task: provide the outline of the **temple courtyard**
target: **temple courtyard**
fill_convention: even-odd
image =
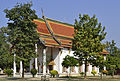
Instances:
[[[87,79],[83,79],[83,77],[74,77],[68,78],[64,77],[54,78],[49,78],[49,80],[41,80],[41,78],[36,77],[38,78],[31,78],[33,77],[28,78],[24,78],[24,79],[17,77],[18,78],[14,77],[7,77],[7,75],[0,75],[0,81],[120,81],[120,76],[114,76],[114,78],[111,78],[111,76],[104,76],[103,79],[99,79],[101,78],[97,76],[93,77],[94,76],[88,76]]]
[[[101,79],[103,80],[99,79],[85,79],[87,80],[81,79],[76,79],[78,80],[74,79],[71,79],[59,80],[52,79],[48,81],[50,81],[120,81],[120,79]],[[0,79],[0,81],[42,81],[44,80],[34,79],[12,79],[8,78],[10,79]],[[47,81],[49,80],[45,80]]]

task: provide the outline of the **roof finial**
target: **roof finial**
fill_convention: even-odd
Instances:
[[[42,15],[42,17],[45,22],[46,26],[47,26],[48,30],[52,36],[55,41],[60,45],[61,45],[61,42],[58,40],[57,39],[54,34],[52,30],[51,30],[49,25],[47,21],[45,16],[44,15],[42,7],[41,9],[43,17]]]
[[[42,8],[41,7],[42,14],[42,18],[44,18],[44,13]]]

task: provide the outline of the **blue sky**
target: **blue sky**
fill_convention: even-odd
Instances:
[[[32,9],[34,9],[36,10],[36,14],[41,18],[42,14],[41,12],[41,8],[43,8],[44,12],[46,17],[54,19],[65,22],[69,23],[74,24],[74,20],[77,19],[79,14],[87,14],[91,16],[93,16],[95,14],[98,19],[98,21],[102,23],[102,25],[106,27],[107,36],[106,37],[105,41],[108,41],[115,40],[115,41],[120,48],[120,41],[120,36],[119,38],[120,32],[120,0],[0,0],[0,27],[5,26],[7,26],[7,22],[8,22],[6,18],[5,17],[5,13],[2,11],[5,9],[9,9],[13,8],[16,4],[17,2],[20,3],[25,3],[30,1],[34,2],[33,3]]]

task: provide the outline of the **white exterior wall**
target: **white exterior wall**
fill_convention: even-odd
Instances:
[[[62,65],[63,59],[64,59],[66,55],[73,56],[74,56],[73,53],[75,52],[70,49],[66,48],[62,48],[61,50],[62,52],[60,56],[60,73],[63,73],[62,71],[63,69]],[[78,67],[73,68],[75,69],[75,72],[71,72],[73,73],[76,74],[74,73],[79,73],[78,68]],[[70,69],[69,71],[70,68],[67,69],[67,70],[69,74]],[[65,74],[65,71],[64,73]]]
[[[95,71],[97,72],[97,75],[99,75],[99,68],[97,67],[95,67]]]
[[[59,49],[57,48],[53,48],[53,57],[55,64],[53,68],[53,69],[58,71],[60,69],[58,68],[59,64],[58,60],[59,58],[58,59],[59,53]]]
[[[65,72],[64,73],[62,72],[63,70],[62,63],[64,58],[65,58],[66,55],[75,56],[73,55],[74,51],[70,50],[72,49],[65,48],[52,48],[53,52],[53,59],[55,63],[55,66],[54,64],[53,69],[58,71],[59,74],[68,74]],[[42,71],[42,67],[41,69],[42,65],[42,58],[43,50],[42,52],[43,49],[42,48],[38,48],[39,59],[38,59],[40,63],[39,69],[39,73],[43,72]],[[49,46],[46,53],[46,59],[49,60],[51,55],[51,49]],[[79,67],[75,67],[74,70],[76,71],[72,72],[70,73],[72,74],[79,74]],[[93,75],[91,73],[92,69],[92,65],[89,64],[89,72],[88,70],[87,75]],[[81,72],[84,72],[85,66],[84,64],[81,66],[82,68]],[[99,72],[99,68],[95,67],[95,72],[96,70],[98,75]],[[31,60],[30,64],[30,68],[31,70],[32,66],[31,64],[33,63],[33,60]],[[67,70],[69,73],[69,68]],[[49,74],[48,70],[47,68],[47,71]],[[60,51],[59,49],[60,49],[62,50]]]
[[[41,69],[43,61],[42,62],[43,57],[42,59],[43,54],[42,56],[43,52],[42,48],[38,48],[38,53],[39,57],[38,58],[39,64],[38,69],[39,67],[39,72],[37,73],[41,73],[42,71],[42,69]]]
[[[61,49],[60,62],[60,72],[61,74],[63,69],[62,65],[63,57],[64,59],[67,54],[68,56],[68,53],[67,48],[63,48]]]

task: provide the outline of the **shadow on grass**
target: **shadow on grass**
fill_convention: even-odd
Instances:
[[[15,80],[22,80],[20,81],[28,80],[25,78],[21,78],[11,77],[7,77],[4,79],[15,81],[13,80],[17,81]]]

